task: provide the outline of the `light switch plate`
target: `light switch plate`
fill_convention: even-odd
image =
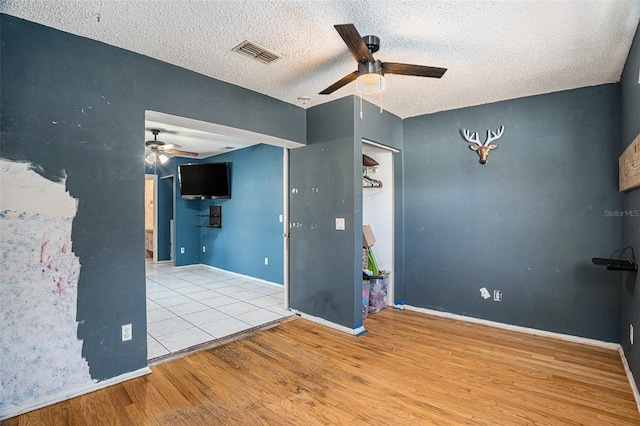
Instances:
[[[345,230],[345,218],[336,218],[335,221],[335,229],[338,230]]]

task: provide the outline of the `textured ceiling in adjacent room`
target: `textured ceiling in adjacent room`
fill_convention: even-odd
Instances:
[[[490,102],[618,81],[640,16],[638,1],[424,1],[329,1],[303,0],[297,1],[127,0],[0,0],[0,11],[5,13],[146,55],[297,105],[308,107],[355,93],[354,82],[327,96],[317,93],[356,69],[357,63],[332,25],[353,23],[362,35],[377,35],[381,40],[381,48],[374,56],[382,61],[407,63],[449,68],[441,79],[387,75],[387,89],[380,95],[366,95],[366,99],[403,118]],[[265,64],[231,50],[247,39],[283,57],[269,64]],[[303,104],[298,97],[311,98]]]

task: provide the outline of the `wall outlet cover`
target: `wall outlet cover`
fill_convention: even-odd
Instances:
[[[481,296],[485,299],[487,299],[491,297],[490,292],[489,294],[488,290],[484,287],[480,289]]]
[[[335,229],[338,230],[345,230],[346,228],[345,218],[336,218],[335,221]]]
[[[127,325],[122,325],[122,341],[128,341],[132,339],[132,324],[125,324]]]

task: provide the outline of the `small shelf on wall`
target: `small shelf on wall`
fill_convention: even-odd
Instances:
[[[209,207],[209,215],[196,215],[199,217],[209,217],[209,223],[205,225],[199,225],[196,227],[217,228],[221,228],[222,220],[221,206],[215,205]]]
[[[632,246],[629,246],[622,249],[613,252],[610,258],[592,258],[592,261],[595,265],[606,266],[607,270],[631,271],[636,272],[638,271],[638,267],[635,260],[635,256],[634,251]],[[622,259],[622,255],[629,249],[631,253],[631,259],[629,260]],[[615,254],[619,254],[617,258],[615,258]]]

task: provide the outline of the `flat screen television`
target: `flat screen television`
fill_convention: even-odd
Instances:
[[[179,165],[179,180],[181,199],[227,199],[231,198],[231,192],[230,171],[231,163],[200,163],[198,164],[185,164]]]

